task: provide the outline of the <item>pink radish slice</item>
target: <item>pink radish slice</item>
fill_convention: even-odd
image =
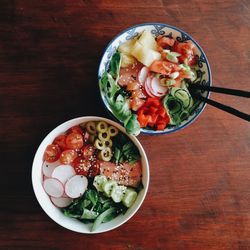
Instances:
[[[43,176],[43,181],[46,181],[44,180],[51,178],[44,175]]]
[[[43,185],[45,192],[49,195],[53,197],[60,197],[62,196],[64,192],[64,188],[62,183],[58,180],[53,178],[49,178],[49,179],[44,180]]]
[[[65,184],[67,180],[69,180],[72,176],[76,175],[76,173],[73,167],[69,165],[61,165],[57,167],[54,170],[52,174],[52,178],[54,178],[58,179],[61,183]]]
[[[77,198],[83,195],[86,189],[88,184],[88,180],[85,176],[81,175],[75,175],[66,182],[65,187],[65,193],[71,198]]]
[[[147,78],[144,85],[145,89],[147,93],[150,97],[154,97],[154,96],[151,91],[149,87],[151,84],[151,80],[153,80],[149,77],[147,77]]]
[[[44,162],[42,166],[42,171],[44,175],[44,176],[49,177],[51,177],[52,173],[56,167],[60,165],[60,162],[58,161],[51,163],[49,163],[45,161]]]
[[[168,87],[167,87],[160,85],[160,82],[158,78],[154,77],[153,79],[152,77],[151,85],[152,91],[153,89],[152,93],[157,96],[162,96],[168,91]]]
[[[51,200],[54,205],[60,208],[66,207],[69,206],[72,202],[73,201],[72,198],[64,197],[55,198],[57,197],[51,197]]]
[[[138,75],[138,79],[141,85],[142,83],[142,86],[145,82],[147,77],[148,72],[148,68],[147,67],[143,67],[139,72]]]
[[[64,192],[65,193],[61,196],[64,198],[69,198],[67,194]]]

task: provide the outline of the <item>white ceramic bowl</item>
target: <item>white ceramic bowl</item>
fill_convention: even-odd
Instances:
[[[161,23],[143,23],[128,28],[117,35],[113,39],[107,46],[102,57],[99,67],[98,72],[98,79],[100,79],[105,71],[108,69],[110,61],[113,55],[116,51],[120,44],[132,39],[140,34],[145,30],[151,32],[154,37],[165,35],[170,35],[178,41],[181,42],[188,41],[188,40],[192,41],[195,46],[195,52],[197,56],[197,60],[198,68],[196,71],[197,77],[196,83],[199,84],[208,86],[212,85],[212,77],[209,63],[207,58],[204,52],[198,42],[194,40],[191,36],[182,30],[173,26],[167,24]],[[155,134],[167,134],[178,131],[186,127],[192,123],[201,114],[204,109],[206,105],[204,102],[201,102],[188,118],[181,123],[180,125],[172,126],[163,130],[155,131],[157,130],[145,129],[146,128],[140,129],[142,133],[154,135]],[[105,96],[100,87],[101,98],[105,106],[113,116],[117,120],[122,123],[114,114],[107,101]],[[208,98],[210,94],[207,92],[201,93],[203,97]]]
[[[147,192],[149,183],[149,166],[148,162],[147,157],[143,148],[139,141],[133,136],[127,134],[125,130],[122,126],[111,120],[99,117],[86,116],[88,117],[81,117],[70,120],[60,125],[50,132],[45,138],[40,145],[35,155],[32,168],[32,182],[34,191],[37,199],[42,208],[47,214],[50,218],[60,225],[66,228],[76,232],[89,234],[94,233],[100,233],[108,231],[116,228],[120,226],[131,218],[137,211],[143,202]],[[128,135],[129,137],[137,147],[140,151],[142,163],[142,170],[143,174],[142,181],[144,188],[140,191],[136,200],[134,204],[127,211],[124,215],[120,215],[111,221],[106,223],[101,224],[99,228],[95,232],[90,232],[90,224],[85,224],[75,219],[71,218],[65,216],[60,209],[54,206],[49,197],[45,192],[42,185],[43,179],[42,169],[43,157],[44,152],[48,144],[52,143],[56,136],[63,133],[68,129],[74,126],[87,121],[105,121],[110,124],[118,128],[122,132]]]

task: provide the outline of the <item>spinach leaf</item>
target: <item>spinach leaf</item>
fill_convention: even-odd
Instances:
[[[92,203],[93,207],[97,204],[98,200],[98,194],[95,190],[91,189],[87,190],[85,194],[85,198],[88,200]]]
[[[119,79],[119,74],[121,63],[121,56],[119,52],[116,52],[112,57],[110,62],[108,71],[104,72],[99,82],[100,87],[115,117],[124,123],[124,125],[128,133],[135,135],[138,135],[140,132],[140,125],[135,114],[132,114],[131,109],[130,111],[129,95],[124,89],[120,87],[117,83]]]
[[[116,52],[112,57],[110,63],[110,74],[111,74],[113,78],[118,80],[119,73],[121,62],[121,57],[119,52]]]
[[[137,161],[140,157],[140,154],[138,149],[128,137],[121,133],[119,133],[113,140],[113,144],[112,148],[114,153],[112,158],[111,160],[116,163],[120,163],[125,162],[133,163]]]

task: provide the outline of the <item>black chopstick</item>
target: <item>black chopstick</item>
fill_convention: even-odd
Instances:
[[[216,87],[212,86],[208,86],[196,84],[190,84],[189,87],[190,89],[197,90],[202,90],[214,92],[227,94],[230,95],[240,96],[243,97],[250,98],[250,92],[246,91],[233,89],[227,88]]]
[[[238,117],[243,119],[247,121],[250,121],[250,115],[242,112],[229,106],[222,104],[210,99],[208,99],[202,96],[198,93],[195,93],[193,96],[193,97],[198,99],[220,109]]]

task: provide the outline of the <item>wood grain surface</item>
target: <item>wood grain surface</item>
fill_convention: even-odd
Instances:
[[[144,203],[134,217],[118,229],[100,235],[85,235],[69,231],[56,224],[43,212],[34,195],[31,183],[31,170],[33,157],[38,146],[47,133],[59,124],[71,118],[88,115],[96,115],[109,117],[99,98],[97,83],[97,68],[105,46],[117,33],[130,26],[145,22],[163,22],[183,29],[197,40],[205,51],[211,65],[214,85],[250,90],[250,0],[191,0],[167,1],[153,0],[140,1],[128,0],[107,1],[69,0],[25,0],[0,0],[0,146],[1,162],[0,201],[0,249],[110,249],[114,250],[171,249],[250,249],[250,124],[229,114],[209,106],[194,123],[185,129],[171,135],[157,136],[140,135],[139,139],[144,147],[149,159],[151,176],[150,187]],[[250,107],[249,100],[212,93],[211,98],[249,113]]]

